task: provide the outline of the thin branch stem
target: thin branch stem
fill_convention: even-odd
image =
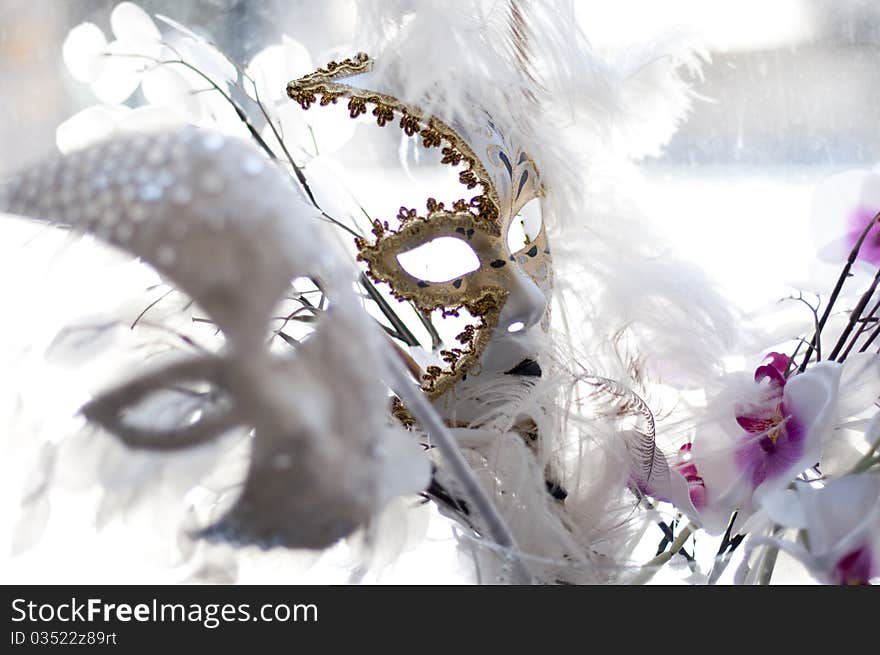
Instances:
[[[633,580],[632,584],[644,584],[652,578],[658,568],[670,560],[684,545],[693,532],[693,526],[689,524],[681,529],[678,535],[667,550],[643,565],[642,570]]]
[[[880,333],[880,323],[871,334],[870,336],[859,350],[859,352],[866,352],[870,346],[877,338]]]
[[[851,252],[834,288],[824,311],[818,327],[808,348],[803,361],[799,368],[799,372],[804,372],[810,360],[814,349],[817,351],[817,358],[822,359],[818,352],[821,334],[840,293],[846,279],[849,275],[850,271],[856,260],[862,246],[868,235],[880,218],[880,211],[871,220],[863,231]]]
[[[765,551],[762,558],[758,575],[758,584],[764,586],[769,585],[775,566],[778,557],[779,549],[773,545],[769,545]],[[781,531],[777,526],[770,535],[775,538]]]
[[[878,322],[877,313],[880,308],[880,300],[879,298],[867,316],[859,319],[862,324],[859,329],[850,341],[843,353],[840,361],[844,361],[863,334],[868,331],[871,324]]]
[[[409,346],[418,346],[419,342],[408,328],[391,308],[387,302],[363,272],[360,276],[360,282],[367,292],[371,299],[375,302],[382,312],[391,323],[395,330],[404,337],[404,342]]]
[[[877,451],[880,450],[880,437],[878,437],[871,445],[868,451],[863,456],[854,466],[850,472],[850,474],[855,474],[862,473],[879,461],[876,455]]]
[[[851,313],[849,321],[846,327],[840,336],[834,348],[830,354],[828,359],[835,359],[838,355],[850,334],[851,334],[862,313],[874,294],[880,281],[880,270],[879,268],[868,289],[861,297],[859,301]],[[841,363],[845,360],[846,353],[836,360]]]
[[[511,531],[465,460],[448,428],[417,386],[412,383],[404,364],[393,350],[389,348],[387,360],[390,365],[392,379],[391,387],[420,424],[442,455],[445,463],[461,485],[466,497],[485,522],[488,533],[498,546],[504,549],[512,564],[514,582],[518,584],[531,584],[532,577],[521,556]]]
[[[790,296],[782,300],[794,300],[802,303],[807,306],[813,316],[814,330],[814,334],[820,333],[819,322],[818,309],[822,299],[817,295],[816,305],[811,304],[803,296],[803,291],[798,290],[798,297]],[[787,379],[789,377],[791,368],[799,351],[805,340],[801,339],[795,351],[789,359],[784,377]],[[820,343],[817,343],[817,356],[821,355],[820,347]]]

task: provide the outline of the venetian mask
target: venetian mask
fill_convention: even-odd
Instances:
[[[440,311],[445,318],[464,309],[476,320],[456,336],[457,346],[439,352],[447,367],[429,366],[421,384],[428,397],[436,401],[462,383],[499,374],[540,375],[532,329],[547,327],[547,308],[552,282],[550,251],[541,217],[542,186],[537,170],[529,155],[508,140],[489,115],[483,113],[479,120],[446,122],[373,87],[372,62],[366,54],[335,63],[288,84],[288,95],[306,109],[319,112],[321,107],[346,101],[352,119],[370,111],[380,127],[393,123],[426,149],[440,149],[442,164],[460,168],[458,179],[469,195],[447,204],[428,197],[424,209],[400,207],[399,225],[391,228],[388,220],[374,220],[373,239],[356,239],[359,255],[373,280],[387,283],[396,298],[410,301],[424,313]],[[427,243],[445,237],[462,241],[476,254],[479,267],[449,280],[424,279],[407,271],[402,262],[407,255]]]
[[[394,495],[419,491],[427,484],[430,469],[419,448],[398,425],[390,424],[384,411],[387,391],[378,383],[381,345],[351,288],[352,273],[340,266],[332,245],[320,231],[315,209],[301,200],[287,178],[251,144],[214,132],[185,127],[147,134],[122,136],[91,146],[18,176],[7,186],[0,210],[60,223],[82,233],[94,235],[148,263],[191,298],[225,336],[225,346],[218,352],[199,351],[135,373],[129,380],[98,394],[81,409],[86,418],[112,433],[130,448],[165,453],[199,447],[235,429],[251,443],[249,467],[232,505],[198,535],[263,546],[324,548],[364,525]],[[313,332],[293,350],[271,351],[267,342],[271,317],[295,278],[316,279],[332,299],[330,308],[315,316]]]

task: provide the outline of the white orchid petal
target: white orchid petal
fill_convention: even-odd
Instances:
[[[298,78],[313,72],[314,68],[313,62],[307,48],[301,43],[285,35],[282,39],[283,52],[285,65],[285,74],[289,76],[288,81]]]
[[[320,156],[309,161],[304,168],[312,191],[320,206],[332,216],[346,224],[351,225],[356,222],[354,217],[360,215],[360,210],[351,193],[342,180],[350,179],[343,166],[339,161],[328,156]]]
[[[821,465],[821,471],[826,477],[835,478],[848,473],[861,459],[866,451],[867,447],[863,433],[849,430],[837,429],[826,439],[822,446]]]
[[[858,432],[865,432],[872,420],[863,418],[861,419],[856,419],[844,422],[839,425],[838,428],[844,430],[850,430]]]
[[[185,122],[180,113],[170,108],[148,105],[134,109],[118,122],[118,129],[126,131],[151,131],[175,126]]]
[[[741,505],[747,498],[751,490],[736,461],[735,453],[743,434],[739,427],[732,433],[720,426],[710,424],[705,426],[694,441],[692,452],[692,461],[704,482],[706,491],[706,505],[700,511],[704,526],[709,522],[717,527],[717,523],[726,523],[732,510]]]
[[[239,136],[249,140],[251,136],[246,126],[242,121],[230,103],[218,93],[214,91],[199,94],[203,109],[203,115],[198,124],[205,127],[214,127],[228,134]]]
[[[821,247],[818,254],[820,258],[838,265],[848,254],[851,247],[843,247],[841,240],[850,229],[850,221],[852,213],[862,208],[872,209],[880,206],[880,172],[863,169],[855,169],[831,176],[821,182],[816,188],[813,195],[811,219],[815,242]],[[828,248],[832,244],[837,247]]]
[[[876,412],[864,428],[864,438],[868,444],[874,445],[880,437],[880,412]]]
[[[222,80],[218,80],[206,79],[201,70],[195,70],[185,63],[177,63],[178,56],[169,50],[165,49],[163,53],[163,60],[171,62],[163,65],[163,68],[174,71],[179,76],[185,80],[187,86],[190,91],[195,91],[199,96],[209,92],[216,93],[215,86],[220,89],[225,93],[228,93],[228,85]]]
[[[251,61],[245,70],[246,74],[251,77],[256,85],[256,95],[250,83],[245,85],[246,92],[255,100],[258,93],[260,101],[271,103],[286,98],[286,87],[290,81],[310,73],[314,70],[311,59],[305,46],[292,39],[285,37],[281,44],[269,46],[253,57]]]
[[[109,104],[118,104],[127,100],[138,87],[142,73],[156,64],[151,60],[157,56],[157,52],[149,52],[139,51],[120,41],[114,41],[107,46],[104,58],[104,64],[99,74],[91,85],[93,93],[103,102]]]
[[[657,490],[657,494],[665,499],[696,523],[701,525],[712,534],[723,530],[723,526],[718,530],[711,520],[705,525],[706,521],[694,505],[690,496],[690,490],[686,478],[674,468],[670,468],[668,477],[663,479],[661,483],[665,488]]]
[[[769,479],[760,485],[765,493],[785,486],[804,470],[819,461],[822,442],[832,434],[837,421],[839,396],[838,389],[842,365],[832,362],[822,362],[812,367],[805,372],[790,379],[785,386],[784,396],[786,406],[803,430],[803,455],[788,468],[788,474]]]
[[[336,152],[349,142],[354,135],[357,127],[357,122],[351,119],[348,108],[343,104],[331,104],[325,107],[318,106],[307,112],[303,111],[298,105],[293,104],[289,107],[295,111],[311,130],[307,143],[311,146],[310,139],[314,138],[319,154],[331,154]],[[287,136],[287,130],[285,126],[285,136]]]
[[[314,155],[316,147],[312,132],[306,120],[305,112],[298,105],[288,104],[280,107],[276,113],[277,117],[276,124],[279,124],[286,144],[306,151]],[[322,148],[318,150],[323,154],[329,154],[329,150],[325,152]]]
[[[111,28],[115,37],[120,40],[138,44],[143,43],[157,42],[161,41],[161,34],[158,28],[148,14],[133,2],[122,2],[113,9],[110,19]]]
[[[851,541],[853,533],[861,533],[878,519],[878,496],[880,496],[880,479],[869,475],[851,475],[830,482],[825,488],[817,489],[805,486],[797,489],[807,521],[811,552],[818,557],[830,551],[843,540]]]
[[[765,494],[755,494],[755,504],[761,510],[775,523],[788,528],[802,529],[808,527],[807,519],[801,499],[794,490],[783,489],[785,490],[775,490]]]
[[[751,513],[739,512],[731,527],[731,534],[757,534],[766,532],[772,527],[773,523],[768,515],[752,505],[751,508]],[[741,519],[741,515],[747,517]]]
[[[269,102],[274,99],[278,99],[282,97],[279,86],[284,79],[282,45],[273,45],[264,49],[252,58],[245,70],[245,74],[252,80],[253,84],[249,83],[244,85],[246,93],[255,100],[259,97],[263,102]]]
[[[95,105],[79,112],[60,124],[56,130],[56,144],[62,154],[66,154],[107,138],[115,132],[118,113],[100,105]]]
[[[162,14],[156,14],[155,18],[161,22],[166,24],[182,33],[184,35],[193,39],[199,39],[200,37],[190,29],[182,24]]]
[[[191,64],[204,73],[214,82],[235,82],[238,78],[238,71],[234,64],[216,48],[201,39],[187,38],[177,46],[183,60]]]
[[[62,46],[62,58],[70,74],[77,80],[81,82],[90,83],[96,79],[102,70],[104,63],[103,54],[107,46],[107,41],[102,31],[94,23],[86,22],[73,28],[69,33]]]
[[[181,74],[167,66],[161,66],[148,72],[143,76],[142,89],[146,100],[153,106],[173,109],[189,120],[196,121],[202,116],[201,104],[197,96],[193,94],[190,86]]]
[[[746,545],[743,558],[734,576],[734,584],[741,585],[745,583],[750,570],[750,560],[752,552],[759,546],[771,546],[789,554],[813,572],[817,570],[817,563],[814,557],[800,544],[780,539],[755,535],[750,537]]]
[[[868,352],[849,355],[843,366],[840,383],[840,417],[849,417],[860,413],[869,407],[880,398],[880,355]]]

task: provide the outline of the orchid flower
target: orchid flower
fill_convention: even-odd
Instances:
[[[880,477],[863,474],[846,476],[819,488],[803,483],[797,485],[795,490],[779,492],[767,498],[764,509],[773,521],[784,527],[802,530],[806,545],[784,540],[759,537],[752,540],[746,551],[747,555],[759,545],[772,545],[790,554],[803,563],[812,575],[822,583],[839,585],[868,584],[872,578],[880,577]],[[738,581],[743,581],[748,567],[748,556],[737,574]]]
[[[733,420],[721,421],[720,429],[712,430],[710,425],[696,440],[686,468],[672,466],[672,470],[693,486],[699,480],[698,494],[700,521],[709,532],[721,531],[732,511],[739,510],[735,529],[740,528],[762,506],[764,498],[785,489],[804,471],[822,461],[822,453],[839,435],[837,427],[842,419],[859,415],[880,397],[880,357],[871,353],[861,353],[851,357],[843,364],[825,361],[814,365],[802,374],[784,377],[790,360],[777,352],[768,355],[769,362],[756,368],[753,384],[745,389],[746,396],[727,404]]]
[[[711,533],[722,532],[733,510],[739,511],[735,528],[739,528],[759,507],[762,496],[784,489],[800,474],[820,461],[823,443],[830,439],[840,416],[850,416],[870,405],[880,393],[880,365],[875,355],[861,355],[844,365],[833,362],[823,362],[815,365],[802,374],[786,379],[785,373],[790,361],[784,354],[770,353],[768,361],[755,369],[753,381],[739,391],[735,398],[721,398],[722,417],[717,423],[704,426],[693,443],[683,446],[675,459],[669,462],[667,479],[653,489],[655,497],[670,502]],[[840,398],[841,380],[846,393]]]
[[[253,57],[245,69],[244,91],[253,99],[260,102],[267,108],[282,135],[303,146],[305,151],[311,156],[327,155],[337,151],[353,137],[358,123],[350,119],[349,111],[344,103],[330,105],[317,112],[303,112],[299,106],[291,102],[286,93],[287,83],[313,71],[316,67],[305,46],[288,36],[284,36],[281,43],[268,46]],[[263,135],[271,144],[275,136],[268,130]]]
[[[55,136],[60,150],[65,154],[118,133],[133,130],[160,129],[186,123],[217,129],[230,134],[247,137],[247,132],[229,98],[229,85],[237,82],[238,70],[219,50],[184,27],[165,17],[158,17],[175,31],[166,40],[150,16],[134,3],[122,2],[113,9],[110,20],[114,40],[109,43],[102,30],[92,23],[82,23],[69,32],[62,49],[63,60],[73,78],[88,85],[100,103],[86,108],[60,125]],[[133,94],[139,87],[147,104],[132,109],[123,102],[131,105]]]
[[[113,9],[110,22],[114,39],[109,42],[99,27],[87,22],[72,29],[63,45],[63,59],[73,78],[87,84],[100,102],[77,113],[59,126],[56,137],[60,151],[66,154],[118,133],[133,130],[168,128],[185,122],[248,138],[249,134],[233,102],[230,87],[237,86],[260,107],[256,123],[267,123],[259,134],[277,154],[289,148],[306,159],[335,152],[351,140],[357,124],[348,119],[345,107],[329,107],[306,118],[302,110],[286,97],[287,82],[315,69],[311,57],[303,45],[285,35],[281,44],[269,46],[256,55],[242,71],[212,44],[182,25],[164,16],[156,17],[174,31],[165,39],[152,18],[133,2],[122,2]],[[147,104],[132,109],[126,105],[139,87]],[[346,120],[341,120],[340,113],[346,113]]]
[[[798,402],[796,398],[786,400],[785,393],[786,381],[785,374],[790,358],[779,353],[769,353],[770,363],[758,367],[755,372],[755,381],[762,389],[757,399],[740,404],[736,409],[735,420],[745,433],[734,450],[736,467],[746,477],[752,489],[757,490],[767,481],[790,480],[814,462],[804,460],[804,456],[811,451],[805,438],[809,427],[804,413],[793,411],[792,405]],[[814,390],[816,400],[828,402],[824,388]]]
[[[814,192],[812,216],[813,230],[819,244],[818,257],[835,265],[846,258],[869,222],[880,210],[880,169],[856,169],[832,176],[823,181]],[[872,266],[880,266],[880,231],[875,229],[868,237],[860,249],[858,260]]]
[[[703,479],[699,474],[692,458],[692,453],[693,443],[689,442],[681,446],[672,465],[672,469],[684,478],[687,484],[688,498],[694,509],[698,511],[706,505],[706,492],[705,483]]]
[[[807,373],[787,382],[784,375],[789,358],[778,353],[770,353],[770,362],[756,368],[753,384],[747,390],[749,397],[728,404],[729,418],[721,421],[721,429],[712,430],[710,425],[693,443],[686,443],[670,463],[668,479],[657,497],[670,502],[711,533],[722,532],[732,511],[739,509],[738,525],[753,513],[752,496],[772,488],[783,487],[818,460],[818,440],[834,414],[839,365],[816,366]]]

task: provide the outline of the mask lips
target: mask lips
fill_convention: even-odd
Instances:
[[[540,378],[542,375],[542,370],[539,364],[534,359],[527,358],[511,369],[505,372],[506,375],[514,375],[528,377],[536,377]]]

